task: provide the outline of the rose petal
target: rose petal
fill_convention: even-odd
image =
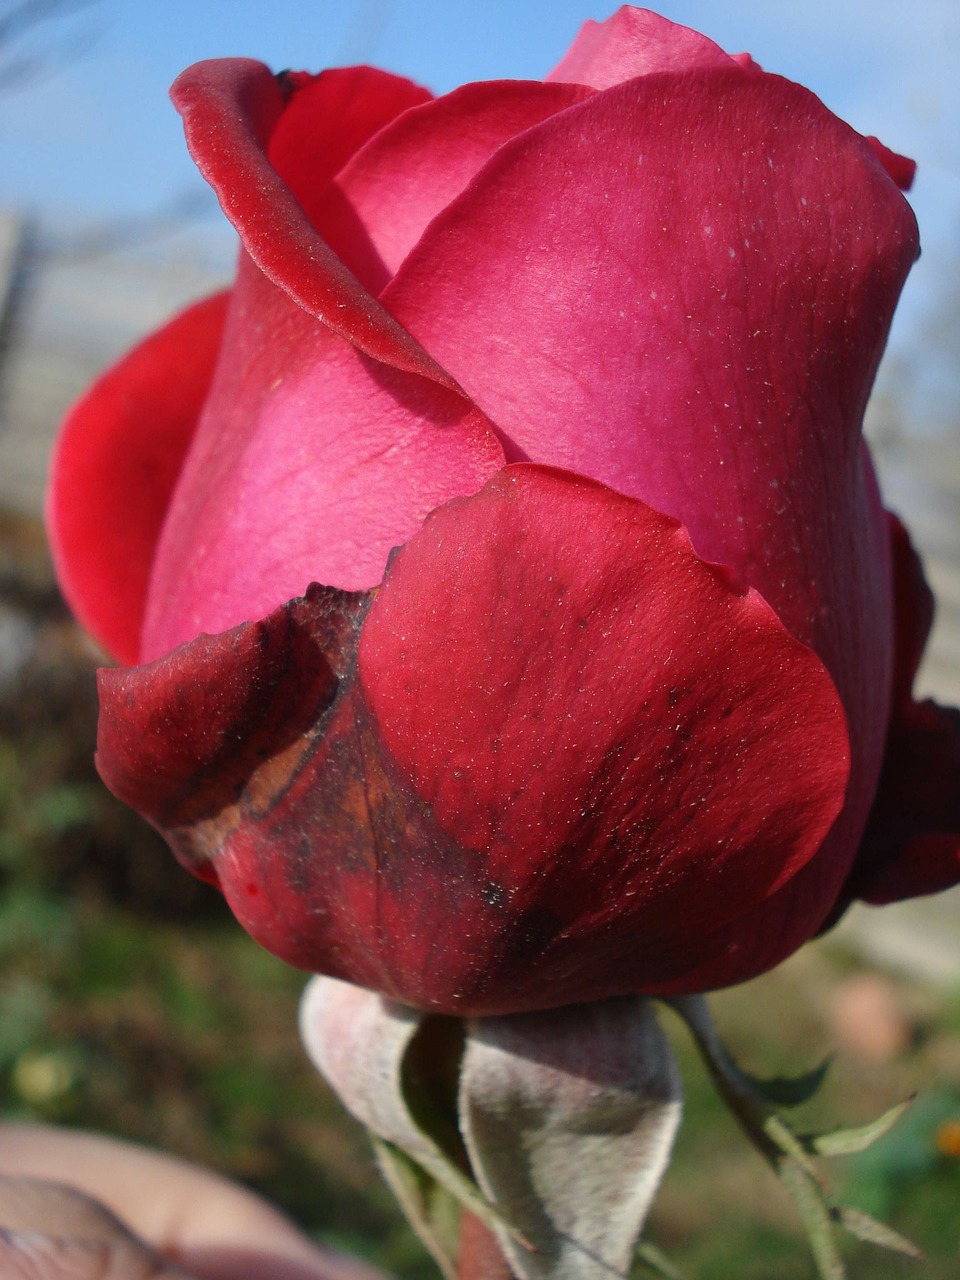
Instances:
[[[443,831],[474,855],[514,931],[503,938],[513,965],[553,1003],[572,981],[571,999],[588,998],[598,969],[628,990],[647,990],[698,937],[777,889],[815,853],[842,804],[849,766],[845,727],[833,684],[814,655],[790,638],[760,599],[733,593],[721,572],[698,561],[677,524],[644,506],[575,477],[523,467],[503,471],[478,497],[444,507],[395,560],[361,633],[360,679],[385,746]],[[491,961],[489,944],[478,948],[483,982],[503,980]],[[529,910],[531,922],[518,930],[515,922]]]
[[[874,808],[851,884],[851,894],[871,903],[880,904],[941,891],[960,882],[960,712],[927,701],[907,706],[894,721]]]
[[[241,259],[218,373],[168,514],[156,554],[143,633],[142,658],[154,658],[204,631],[216,633],[247,619],[262,617],[318,579],[346,589],[364,589],[380,582],[390,549],[412,536],[428,512],[448,498],[475,491],[503,463],[503,451],[488,425],[463,397],[430,380],[372,360],[304,313],[245,257]]]
[[[646,76],[595,95],[503,147],[462,196],[434,221],[382,296],[389,307],[452,373],[524,456],[589,474],[682,520],[702,558],[727,564],[772,605],[790,631],[821,654],[842,695],[856,745],[848,815],[823,855],[839,888],[853,855],[879,773],[888,713],[889,662],[887,536],[867,457],[859,450],[862,415],[899,289],[917,250],[915,219],[868,145],[805,90],[775,77],[732,69]]]
[[[907,531],[896,516],[889,515],[894,570],[895,672],[891,720],[884,763],[874,803],[852,874],[837,903],[836,919],[856,896],[877,904],[940,891],[960,882],[960,712],[938,706],[934,701],[913,702],[912,686],[933,621],[934,601]]]
[[[894,641],[894,681],[892,693],[893,715],[903,706],[912,701],[912,688],[934,620],[935,600],[925,577],[922,563],[912,544],[908,530],[894,513],[887,512],[893,582]]]
[[[820,601],[839,597],[816,580],[836,558],[836,530],[823,511],[860,512],[855,458],[863,409],[899,288],[916,254],[916,221],[864,142],[804,90],[772,76],[695,72],[682,80],[648,76],[593,97],[504,146],[467,192],[436,220],[384,294],[384,300],[530,458],[589,474],[674,515],[687,525],[701,556],[735,566],[807,640]],[[770,364],[770,324],[791,359]],[[877,554],[871,545],[853,550],[852,576],[862,576],[857,562]],[[863,210],[862,220],[840,214],[851,207]]]
[[[501,471],[479,494],[442,507],[395,558],[362,626],[357,681],[352,653],[366,601],[320,588],[260,622],[186,647],[148,667],[101,674],[102,722],[98,763],[107,785],[162,829],[183,862],[218,879],[240,920],[264,945],[296,964],[378,989],[410,1004],[450,1012],[501,1013],[654,988],[706,960],[703,940],[722,919],[739,915],[794,874],[815,853],[843,802],[848,766],[846,729],[834,686],[814,654],[791,638],[760,598],[733,592],[723,572],[698,561],[677,523],[583,478],[522,466]]]
[[[432,218],[456,197],[503,142],[590,94],[589,90],[577,85],[548,85],[522,81],[470,84],[401,116],[354,156],[326,193],[316,222],[320,231],[349,267],[373,292],[378,292],[397,269]]]
[[[262,271],[297,304],[364,353],[404,371],[417,373],[455,390],[456,384],[365,290],[311,225],[307,213],[268,159],[267,148],[286,106],[282,86],[265,65],[248,59],[221,59],[196,64],[179,76],[170,94],[184,121],[188,148],[202,174],[215,190],[225,214],[237,230],[246,250]]]
[[[871,146],[883,165],[886,171],[901,190],[907,191],[911,189],[915,176],[917,167],[916,162],[889,149],[875,136],[869,135],[865,140]]]
[[[221,293],[194,305],[145,340],[95,383],[66,419],[53,459],[47,506],[48,527],[59,580],[74,612],[91,633],[120,661],[135,662],[138,658],[148,581],[157,542],[175,482],[194,432],[213,374],[221,342],[228,295]]]
[[[99,673],[101,712],[98,733],[97,766],[109,787],[165,834],[178,856],[199,876],[217,883],[216,867],[195,853],[204,844],[220,845],[243,820],[239,797],[249,799],[255,811],[265,806],[301,761],[314,725],[322,718],[335,697],[343,656],[363,605],[362,597],[328,590],[284,608],[263,623],[238,628],[221,636],[201,636],[155,663],[134,668],[106,669]]]
[[[289,96],[269,140],[268,158],[315,226],[323,211],[326,193],[332,178],[367,141],[405,111],[431,100],[430,92],[410,81],[369,66],[329,69],[314,77],[300,72],[286,75]]]
[[[663,71],[681,72],[697,68],[738,65],[746,67],[742,58],[733,58],[707,37],[689,28],[672,22],[648,10],[625,5],[603,22],[588,20],[581,28],[570,49],[555,69],[546,77],[547,81],[575,82],[602,90],[636,77]]]
[[[795,879],[752,911],[713,935],[712,950],[718,958],[662,994],[728,984],[765,971],[780,963],[814,933],[834,926],[857,896],[876,903],[939,891],[960,881],[960,719],[958,713],[929,703],[914,704],[910,691],[933,618],[933,599],[905,528],[895,516],[886,513],[893,554],[895,645],[892,707],[883,766],[865,833],[859,839],[859,851],[848,878],[836,891],[833,903],[824,894],[824,877],[830,874],[831,839]],[[824,905],[831,905],[825,920]]]

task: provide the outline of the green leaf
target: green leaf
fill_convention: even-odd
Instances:
[[[832,1063],[832,1057],[828,1057],[814,1069],[796,1077],[783,1077],[761,1078],[753,1076],[740,1069],[740,1074],[757,1093],[767,1102],[774,1106],[793,1107],[799,1106],[811,1099],[820,1088]]]
[[[780,1166],[779,1176],[795,1203],[806,1231],[819,1276],[823,1280],[845,1280],[846,1272],[835,1242],[832,1215],[821,1190],[810,1178],[803,1166],[791,1157],[786,1157]]]
[[[397,1146],[370,1134],[381,1172],[414,1231],[436,1262],[446,1280],[456,1280],[460,1209],[458,1201],[415,1161]]]
[[[670,1002],[687,1023],[715,1083],[748,1138],[776,1172],[795,1201],[806,1231],[821,1280],[844,1280],[845,1272],[835,1238],[836,1227],[842,1227],[859,1239],[917,1258],[924,1256],[912,1243],[860,1210],[837,1205],[811,1156],[834,1156],[861,1153],[889,1131],[903,1115],[912,1100],[900,1103],[866,1126],[820,1134],[796,1132],[770,1104],[795,1105],[813,1094],[829,1066],[829,1059],[814,1071],[793,1081],[761,1081],[747,1075],[733,1061],[714,1029],[705,1001],[697,997],[685,997]],[[925,1155],[933,1148],[927,1136],[920,1145]],[[887,1143],[882,1149],[888,1161],[892,1144]],[[895,1164],[900,1171],[904,1162],[894,1157]]]
[[[823,1182],[815,1166],[809,1157],[808,1151],[801,1139],[777,1113],[771,1112],[762,1121],[762,1130],[778,1150],[779,1154],[774,1160],[774,1167],[779,1171],[782,1158],[794,1161],[812,1182],[822,1186]]]
[[[839,1206],[835,1211],[837,1219],[842,1227],[861,1241],[894,1251],[919,1260],[925,1260],[925,1256],[921,1250],[910,1241],[886,1225],[878,1221],[862,1211],[848,1206]]]
[[[865,1150],[892,1129],[913,1101],[911,1097],[893,1107],[873,1121],[863,1126],[824,1133],[798,1135],[806,1150],[825,1157],[854,1154]]]

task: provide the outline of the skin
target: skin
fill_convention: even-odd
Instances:
[[[0,1275],[11,1280],[243,1280],[268,1275],[274,1280],[385,1280],[383,1274],[364,1264],[319,1248],[271,1205],[223,1177],[161,1153],[108,1137],[39,1126],[0,1125]]]

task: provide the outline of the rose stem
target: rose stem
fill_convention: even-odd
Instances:
[[[479,1218],[464,1209],[461,1219],[458,1264],[458,1280],[513,1280],[513,1274],[503,1256],[492,1232]]]

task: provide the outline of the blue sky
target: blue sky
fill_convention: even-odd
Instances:
[[[165,91],[181,68],[201,58],[237,54],[256,56],[274,66],[316,70],[337,62],[372,61],[444,91],[466,80],[505,77],[538,78],[558,60],[585,17],[606,17],[615,6],[603,0],[268,0],[95,0],[72,21],[36,34],[51,45],[76,39],[78,55],[30,87],[0,95],[0,203],[83,216],[150,214],[199,188]],[[925,249],[906,301],[900,341],[911,343],[949,273],[959,274],[960,184],[960,4],[949,0],[804,0],[803,5],[776,7],[767,0],[729,0],[721,6],[701,0],[663,0],[661,13],[705,32],[731,51],[748,50],[766,67],[809,85],[840,117],[918,160],[921,169],[912,199],[920,220]]]

